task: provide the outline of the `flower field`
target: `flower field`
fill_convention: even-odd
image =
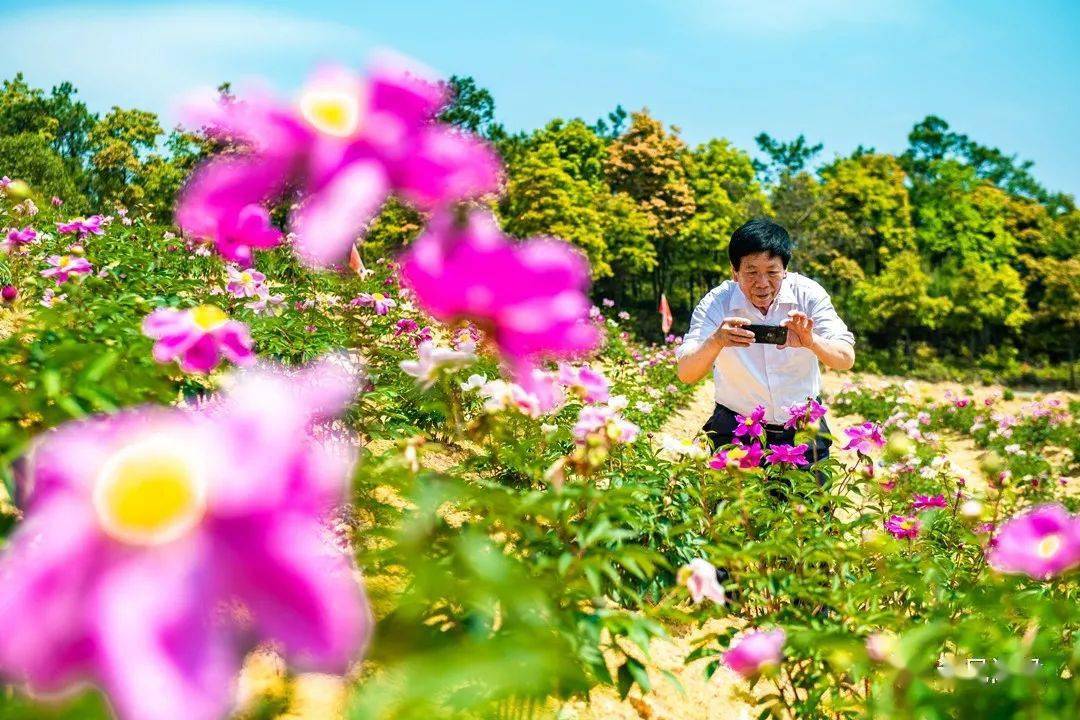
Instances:
[[[789,409],[795,444],[768,447],[758,413],[739,418],[738,443],[711,454],[685,426],[673,435],[669,419],[697,394],[676,380],[673,336],[660,345],[643,344],[616,303],[588,295],[589,264],[572,246],[549,237],[517,240],[503,233],[488,206],[499,189],[499,160],[483,142],[432,120],[444,99],[436,87],[387,66],[360,77],[339,69],[315,74],[296,103],[256,96],[191,109],[219,148],[193,172],[170,225],[155,224],[122,207],[79,218],[17,178],[4,178],[0,192],[0,480],[0,718],[274,718],[294,707],[301,683],[254,683],[252,664],[345,677],[335,710],[352,718],[571,717],[593,690],[628,698],[640,717],[653,717],[650,694],[677,677],[655,672],[654,641],[683,640],[686,676],[736,678],[747,717],[1074,717],[1080,714],[1080,505],[1074,489],[1080,462],[1080,402],[1062,394],[1019,403],[984,391],[929,395],[910,386],[857,384]],[[425,228],[401,255],[364,257],[361,235],[388,196],[422,211]],[[833,456],[819,460],[807,451],[822,415],[835,435]],[[977,452],[977,468],[951,462],[949,444],[963,440]]]

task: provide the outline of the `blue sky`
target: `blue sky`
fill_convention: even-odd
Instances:
[[[511,129],[533,128],[556,116],[595,119],[620,103],[629,110],[646,106],[663,121],[679,126],[689,143],[722,136],[749,150],[760,130],[786,140],[801,132],[825,145],[825,157],[848,152],[860,143],[889,151],[901,151],[912,124],[931,112],[942,116],[958,131],[1036,162],[1035,174],[1047,187],[1080,195],[1080,1],[1036,0],[1026,3],[995,0],[663,0],[503,2],[345,2],[330,0],[195,3],[0,1],[0,76],[23,70],[31,82],[45,87],[69,78],[95,111],[117,104],[155,110],[170,118],[175,98],[193,88],[261,76],[285,92],[297,87],[311,65],[328,58],[360,66],[375,48],[390,48],[411,56],[442,74],[472,75],[495,95],[498,117]]]

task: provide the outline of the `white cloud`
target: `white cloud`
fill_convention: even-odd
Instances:
[[[806,0],[688,0],[667,6],[676,7],[686,14],[688,20],[708,30],[722,29],[759,35],[796,35],[843,25],[882,24],[907,20],[915,9],[913,0]]]
[[[197,88],[259,76],[271,78],[271,82],[297,83],[316,62],[333,59],[354,65],[362,63],[372,45],[360,30],[344,25],[251,6],[192,5],[165,7],[125,7],[81,4],[8,14],[0,25],[0,65],[8,78],[17,71],[23,71],[32,85],[46,87],[69,79],[93,110],[102,111],[114,105],[147,109],[162,113],[170,123],[175,100]]]

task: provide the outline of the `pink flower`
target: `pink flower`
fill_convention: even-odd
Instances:
[[[560,363],[558,377],[560,382],[586,402],[595,403],[607,402],[609,395],[609,387],[607,379],[600,373],[593,370],[588,366],[575,367],[565,363]]]
[[[227,267],[228,282],[226,288],[227,292],[236,297],[254,297],[258,294],[266,278],[264,274],[252,268],[241,270],[231,267]]]
[[[731,468],[748,469],[760,467],[763,454],[762,446],[755,442],[748,446],[739,444],[719,450],[708,463],[710,468],[719,470]]]
[[[859,454],[868,455],[874,449],[879,449],[885,445],[885,440],[879,426],[872,422],[867,422],[861,425],[844,429],[844,433],[848,436],[848,443],[842,448],[848,450],[855,449]]]
[[[761,436],[764,431],[763,423],[766,412],[764,406],[757,406],[747,417],[736,413],[736,418],[737,424],[732,435],[736,437],[748,436],[750,438],[756,438]]]
[[[903,539],[916,538],[921,528],[921,521],[915,516],[903,516],[893,514],[885,523],[885,529],[896,538]]]
[[[787,409],[789,416],[783,427],[790,429],[794,429],[816,424],[827,412],[827,408],[822,405],[812,398],[808,398],[807,402],[793,405]]]
[[[56,196],[52,196],[51,200],[51,204],[55,207],[59,207],[63,204],[63,200]]]
[[[487,332],[514,373],[516,380],[528,389],[533,366],[543,356],[562,358],[588,352],[599,340],[597,329],[586,321],[590,304],[585,294],[589,275],[586,260],[566,243],[548,239],[535,239],[515,245],[501,232],[489,212],[473,210],[460,227],[450,214],[437,215],[425,233],[412,243],[402,262],[401,275],[425,310],[446,324],[468,319]]]
[[[615,301],[611,299],[607,298],[603,298],[602,303],[604,307],[614,307],[615,305]]]
[[[995,538],[995,545],[989,552],[988,561],[998,571],[1010,573],[1022,573],[1038,579],[1046,579],[1077,566],[1080,562],[1080,518],[1069,514],[1065,508],[1055,503],[1037,507],[1025,513],[1015,516],[1002,524]]]
[[[573,437],[579,442],[585,442],[590,436],[599,434],[611,441],[623,443],[632,442],[637,436],[639,432],[638,426],[621,418],[616,410],[609,406],[585,405],[581,410],[577,421],[572,430]]]
[[[386,315],[390,309],[397,304],[395,300],[380,293],[368,294],[370,293],[361,293],[350,302],[354,307],[358,306],[373,307],[377,315]]]
[[[43,277],[52,277],[58,285],[62,285],[72,276],[87,275],[91,273],[93,269],[91,263],[84,258],[68,255],[61,256],[53,255],[46,258],[46,262],[51,266],[39,274]]]
[[[90,234],[97,235],[104,235],[104,230],[103,225],[105,218],[100,214],[85,218],[79,217],[63,223],[59,222],[56,223],[58,232],[65,234],[78,234],[80,239],[85,237]]]
[[[375,68],[367,80],[342,67],[324,67],[311,77],[293,106],[264,95],[205,108],[197,119],[214,133],[245,140],[251,149],[246,164],[263,181],[242,195],[243,204],[262,203],[282,193],[287,186],[297,186],[302,200],[290,219],[298,253],[311,264],[326,265],[345,257],[356,237],[392,192],[428,212],[448,203],[478,196],[497,189],[499,160],[491,149],[477,140],[435,121],[435,116],[447,100],[443,87],[421,79],[402,68],[385,64]],[[204,182],[218,174],[226,161],[212,160],[197,173]],[[198,229],[181,222],[185,229],[218,240],[211,222]],[[182,200],[178,217],[185,215],[187,200]],[[217,206],[227,214],[230,208]]]
[[[415,332],[420,328],[416,322],[416,321],[409,318],[402,318],[395,323],[394,335],[399,336],[403,334],[410,334]]]
[[[330,546],[322,516],[345,499],[354,458],[346,446],[310,439],[312,425],[338,414],[354,394],[350,380],[322,369],[287,378],[272,372],[246,374],[232,392],[202,408],[151,408],[69,423],[43,436],[28,463],[26,515],[0,557],[0,608],[6,623],[0,638],[0,672],[35,693],[58,694],[89,681],[101,686],[120,720],[215,720],[227,716],[233,701],[233,685],[246,652],[259,642],[270,642],[301,670],[342,674],[369,638],[373,620],[348,558]]]
[[[27,226],[21,229],[12,229],[7,232],[3,245],[6,250],[14,250],[26,245],[30,244],[36,241],[38,237],[38,232],[31,227]]]
[[[230,155],[212,161],[195,172],[181,193],[175,216],[176,223],[188,234],[197,239],[209,239],[226,260],[246,265],[252,263],[252,250],[273,248],[281,243],[283,234],[271,224],[269,213],[261,204],[281,192],[283,188],[283,170],[268,163],[259,163],[248,157],[239,159]]]
[[[913,498],[913,508],[916,512],[931,508],[942,508],[947,507],[947,501],[944,494],[940,494],[932,496],[915,494]]]
[[[16,287],[10,284],[5,284],[0,290],[0,300],[6,303],[13,303],[18,296],[18,291]]]
[[[275,315],[279,314],[284,303],[284,296],[281,294],[271,294],[269,289],[264,285],[260,285],[257,289],[255,298],[244,306],[258,315]]]
[[[203,305],[188,309],[158,308],[144,319],[142,329],[144,335],[156,340],[153,350],[154,359],[160,363],[167,363],[178,359],[182,371],[190,373],[209,373],[217,367],[223,357],[237,365],[248,365],[255,361],[251,339],[246,324],[230,319],[223,310],[213,305]]]
[[[809,449],[809,445],[805,443],[795,446],[787,444],[778,444],[769,447],[769,452],[766,458],[770,464],[776,465],[785,463],[798,467],[807,467],[809,463],[805,456]]]
[[[54,289],[50,288],[44,291],[42,298],[40,301],[40,305],[47,308],[52,308],[56,302],[61,302],[66,298],[66,294],[61,294],[57,295]]]
[[[779,665],[783,656],[782,648],[786,640],[786,632],[780,628],[770,631],[752,631],[744,634],[734,646],[723,654],[724,664],[745,678],[750,679],[772,667]]]
[[[700,603],[702,599],[707,598],[720,605],[724,605],[726,601],[725,592],[719,581],[716,567],[703,558],[696,558],[679,570],[679,582],[687,587],[695,604]]]

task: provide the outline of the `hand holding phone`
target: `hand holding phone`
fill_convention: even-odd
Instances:
[[[759,324],[750,324],[743,326],[745,330],[750,330],[754,335],[754,343],[765,343],[778,345],[782,345],[787,342],[788,334],[787,328],[783,326]]]

